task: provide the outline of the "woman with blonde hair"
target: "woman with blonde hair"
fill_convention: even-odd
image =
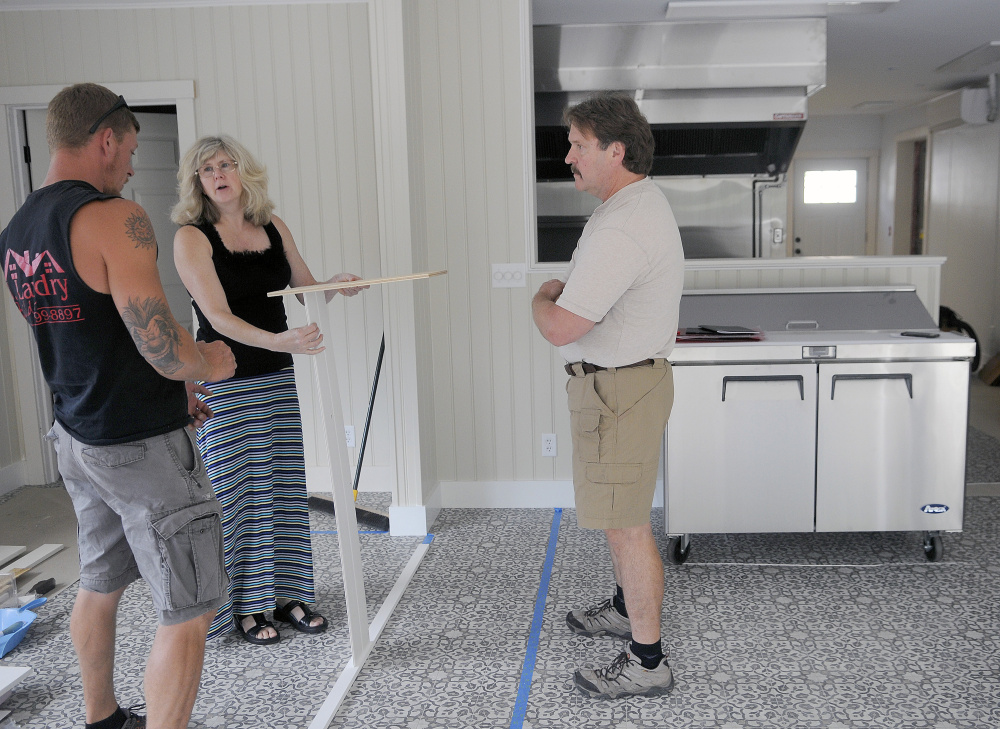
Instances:
[[[198,432],[198,442],[209,476],[221,504],[226,569],[230,579],[230,601],[220,609],[209,631],[209,638],[225,633],[234,625],[244,639],[255,644],[276,644],[281,638],[265,611],[301,632],[318,633],[327,629],[327,621],[308,607],[315,602],[301,424],[291,354],[317,354],[325,349],[317,324],[288,329],[282,297],[267,297],[268,291],[318,284],[303,260],[285,223],[272,213],[274,205],[268,197],[266,172],[249,151],[230,136],[200,138],[183,157],[178,174],[180,200],[172,211],[172,220],[181,226],[174,238],[174,257],[177,270],[192,298],[199,325],[198,340],[227,342],[238,363],[233,379],[206,384],[213,394],[205,399],[215,414]],[[328,282],[358,280],[354,274],[340,273]],[[361,288],[339,289],[351,297]]]

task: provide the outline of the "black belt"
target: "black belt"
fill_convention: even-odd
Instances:
[[[630,368],[653,365],[656,361],[653,359],[646,359],[630,364],[611,368],[595,365],[587,362],[565,363],[565,371],[571,376],[578,376],[574,369],[575,364],[580,366],[584,374],[591,374],[598,371],[605,371],[609,369],[621,369]]]

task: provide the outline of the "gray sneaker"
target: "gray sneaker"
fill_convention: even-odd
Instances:
[[[609,635],[628,640],[632,639],[631,627],[629,618],[621,615],[615,608],[611,598],[589,609],[570,611],[566,617],[567,625],[573,632],[590,637]]]
[[[145,729],[146,725],[146,717],[133,712],[137,709],[141,710],[145,708],[145,704],[138,704],[123,710],[127,716],[127,718],[121,729]]]
[[[624,696],[651,696],[667,694],[673,689],[674,681],[666,656],[655,669],[645,669],[639,660],[627,650],[620,653],[606,668],[577,670],[574,675],[574,684],[584,693],[595,698],[612,699]]]

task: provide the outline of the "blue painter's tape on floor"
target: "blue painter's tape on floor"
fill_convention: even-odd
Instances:
[[[430,544],[433,540],[435,535],[431,534],[427,534],[424,539],[422,543],[425,544]]]
[[[562,509],[556,508],[553,516],[546,556],[537,595],[532,623],[516,701],[511,722],[510,729],[521,729],[524,722],[543,621],[548,590],[552,572],[562,513]]]
[[[334,535],[338,533],[336,530],[313,530],[309,533],[316,535]],[[373,534],[388,534],[388,531],[378,530],[359,530],[358,534],[370,535]]]

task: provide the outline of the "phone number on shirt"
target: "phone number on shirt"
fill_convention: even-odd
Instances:
[[[63,323],[83,321],[81,306],[64,306],[62,307],[44,307],[37,309],[34,313],[35,325],[50,323]]]

